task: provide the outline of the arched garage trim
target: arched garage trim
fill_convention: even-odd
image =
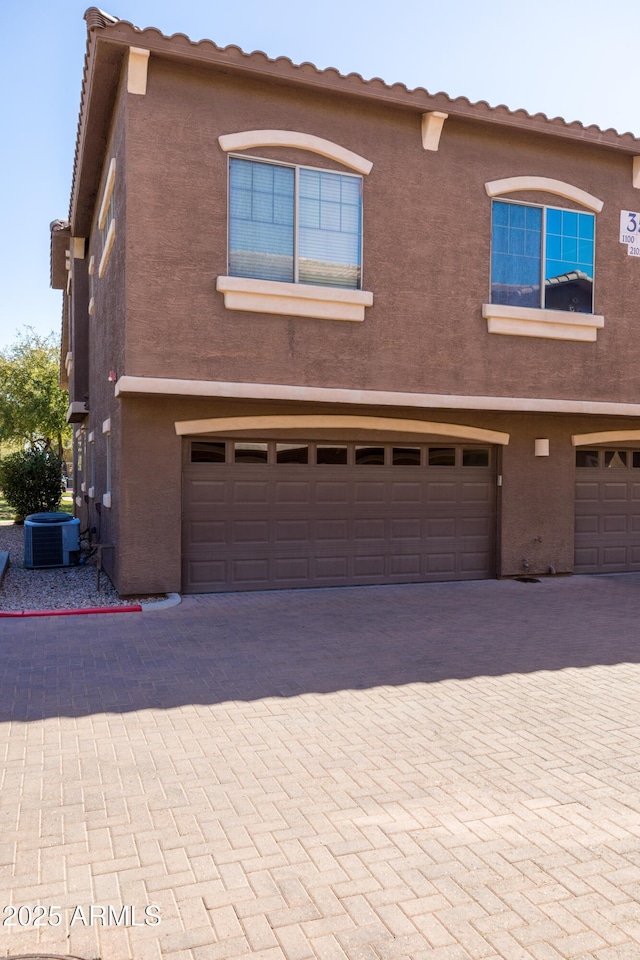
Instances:
[[[493,444],[508,445],[510,434],[461,424],[395,418],[340,415],[273,415],[269,416],[215,418],[175,422],[175,428],[178,435],[237,433],[248,430],[270,430],[285,431],[291,429],[364,429],[369,431],[406,433],[443,436]]]
[[[640,442],[640,430],[624,430],[594,432],[586,434],[572,435],[572,442],[574,446],[583,446],[600,444],[614,442]]]

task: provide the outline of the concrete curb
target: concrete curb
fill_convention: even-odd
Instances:
[[[164,610],[175,606],[181,604],[181,595],[177,593],[169,593],[166,600],[155,602],[141,603],[140,606],[143,613],[153,612],[159,610]]]
[[[139,604],[133,604],[124,606],[76,608],[65,609],[33,610],[11,611],[0,612],[0,618],[33,617],[65,616],[113,613],[118,613],[141,612],[143,607]]]

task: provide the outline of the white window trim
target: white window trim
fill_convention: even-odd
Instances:
[[[489,334],[496,334],[589,342],[595,342],[597,338],[597,330],[604,328],[604,317],[594,314],[576,313],[538,308],[528,308],[499,304],[482,304],[482,315],[487,321]]]
[[[107,264],[108,264],[115,239],[116,231],[116,223],[115,219],[112,219],[109,226],[104,248],[99,265],[98,274],[99,278],[102,279],[106,271]]]
[[[116,164],[116,158],[112,157],[109,166],[98,219],[98,229],[103,230],[105,226],[109,205],[115,184]]]
[[[306,150],[333,160],[363,175],[368,175],[374,164],[365,158],[332,141],[297,131],[293,131],[265,129],[245,131],[219,136],[218,141],[221,148],[225,153],[263,147],[285,147]]]
[[[112,458],[111,443],[111,419],[109,418],[102,423],[102,431],[106,438],[106,452],[107,456],[106,469],[107,474],[106,479],[107,490],[102,497],[102,505],[106,508],[111,508],[112,504],[112,495],[111,490],[112,476],[111,478],[112,469],[111,456]]]
[[[366,308],[373,305],[373,294],[367,291],[227,276],[217,276],[216,289],[223,294],[225,307],[230,310],[283,315],[327,320],[363,322]]]

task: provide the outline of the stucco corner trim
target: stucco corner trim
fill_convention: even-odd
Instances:
[[[91,297],[89,301],[88,310],[89,315],[93,316],[93,315],[95,311],[95,298]]]
[[[232,310],[329,320],[363,322],[366,308],[373,304],[373,293],[364,291],[236,277],[218,276],[215,288],[223,294],[225,307]]]
[[[424,151],[438,151],[440,139],[444,122],[450,114],[438,111],[432,111],[422,114],[422,122],[421,126],[422,136],[422,143]]]
[[[102,428],[102,432],[103,434],[110,433],[111,431],[111,420],[112,419],[108,418],[107,419],[103,421]]]
[[[253,130],[218,136],[219,145],[224,152],[237,151],[259,147],[284,147],[297,148],[315,153],[333,160],[363,175],[368,175],[372,169],[373,163],[365,158],[332,141],[298,131],[276,130]]]
[[[150,55],[150,51],[146,49],[134,47],[129,48],[127,67],[127,92],[131,94],[142,95],[146,95],[147,84],[148,64]]]
[[[640,442],[640,430],[633,430],[626,429],[614,431],[602,431],[583,434],[577,434],[572,436],[572,444],[575,446],[588,446],[613,442]]]
[[[307,430],[322,429],[362,429],[374,432],[390,432],[455,437],[472,441],[504,445],[509,444],[509,434],[463,424],[402,418],[349,415],[283,415],[218,418],[175,422],[176,432],[178,436],[208,433],[236,433],[249,430],[282,431],[303,429]]]
[[[79,259],[81,260],[85,258],[85,238],[81,237],[73,237],[71,240],[71,247],[73,259]]]
[[[487,320],[488,334],[568,340],[580,342],[595,342],[597,338],[597,330],[604,328],[604,316],[575,313],[565,311],[536,309],[494,304],[482,304],[482,316]]]
[[[533,190],[547,192],[573,201],[598,214],[604,206],[604,201],[569,183],[551,178],[535,176],[518,176],[486,182],[485,189],[489,197],[494,197],[509,193]]]

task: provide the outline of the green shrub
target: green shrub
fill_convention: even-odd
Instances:
[[[20,522],[31,513],[55,511],[59,506],[63,490],[62,473],[63,463],[59,456],[51,450],[32,449],[11,454],[0,459],[0,488],[8,505],[15,511],[16,519]]]

